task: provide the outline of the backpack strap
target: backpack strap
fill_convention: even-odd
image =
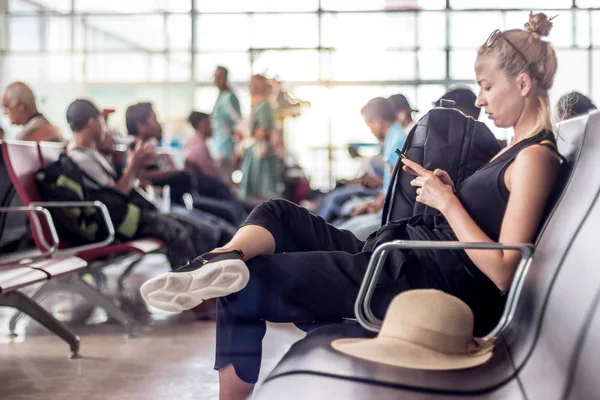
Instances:
[[[382,220],[381,225],[383,226],[388,223],[389,217],[391,213],[391,207],[393,203],[395,196],[395,191],[398,181],[398,176],[402,165],[401,161],[402,157],[400,156],[401,152],[400,150],[396,148],[395,151],[399,156],[394,167],[388,187],[386,193],[386,195],[382,212]]]

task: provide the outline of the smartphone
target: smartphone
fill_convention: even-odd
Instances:
[[[408,159],[408,158],[403,152],[398,149],[395,149],[395,151],[400,157],[400,158],[404,159]]]

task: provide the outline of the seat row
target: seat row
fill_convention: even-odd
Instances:
[[[45,202],[40,198],[35,181],[35,175],[40,168],[57,160],[65,150],[63,144],[14,141],[0,142],[3,180],[9,178],[20,205],[14,206],[15,202],[2,202],[13,206],[0,207],[0,213],[26,213],[35,247],[34,251],[0,255],[0,306],[14,307],[18,310],[9,323],[10,335],[15,335],[16,324],[23,312],[42,324],[69,344],[72,357],[77,356],[79,349],[79,338],[40,306],[38,302],[55,290],[69,290],[79,294],[92,303],[102,308],[112,317],[124,325],[127,336],[133,334],[134,317],[122,310],[96,288],[81,278],[85,273],[97,271],[107,265],[126,259],[129,263],[121,279],[147,254],[161,252],[165,244],[156,239],[144,239],[121,243],[114,243],[114,230],[109,211],[101,202]],[[73,246],[58,236],[50,210],[56,207],[90,207],[100,208],[110,235],[101,242],[82,246]],[[27,296],[18,289],[44,282],[32,297]],[[89,268],[93,263],[94,271]]]

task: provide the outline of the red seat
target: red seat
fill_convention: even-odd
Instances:
[[[24,205],[27,206],[34,202],[38,202],[41,200],[37,191],[35,180],[35,172],[42,166],[37,143],[25,141],[6,141],[2,143],[3,157],[8,175]],[[46,253],[51,247],[53,242],[48,225],[44,221],[40,222],[38,218],[35,214],[31,213],[29,217],[30,224],[32,228],[33,238],[38,249]],[[39,225],[42,229],[36,229]]]
[[[162,249],[163,243],[153,239],[138,240],[126,243],[110,244],[111,235],[105,241],[81,247],[73,247],[63,241],[60,244],[61,251],[54,253],[54,258],[38,265],[36,270],[42,273],[49,279],[64,276],[64,279],[53,279],[38,290],[33,300],[52,290],[73,290],[95,304],[105,309],[107,313],[124,325],[128,336],[132,333],[134,319],[115,305],[99,291],[86,283],[76,274],[67,275],[87,266],[87,261],[108,258],[110,263],[114,255],[135,253],[143,255]],[[35,143],[15,141],[8,141],[1,144],[3,157],[11,181],[25,206],[31,206],[33,202],[46,208],[63,205],[59,203],[40,202],[35,181],[35,173],[42,166],[42,162],[46,165],[58,159],[64,150],[64,146],[51,143]],[[33,235],[37,248],[45,252],[55,246],[56,242],[52,235],[51,225],[39,220],[34,213],[29,213]],[[9,328],[13,334],[20,314],[16,313],[10,321]],[[35,302],[20,297],[19,302],[28,302],[29,311],[35,307]],[[11,300],[14,307],[16,295],[2,296],[4,302]],[[68,334],[56,327],[55,329],[59,334],[66,338]],[[59,257],[65,254],[72,256],[80,253],[81,257]],[[130,271],[136,261],[128,267]],[[75,342],[70,338],[73,347]],[[72,207],[72,204],[65,204]]]
[[[26,264],[13,263],[0,266],[0,306],[17,308],[18,312],[13,318],[17,319],[23,313],[29,316],[68,343],[70,347],[70,358],[77,357],[80,343],[79,338],[33,299],[20,292],[18,289],[37,283],[46,281],[56,276],[67,274],[86,267],[87,263],[82,259],[75,257],[66,257],[64,258],[42,259]],[[10,328],[12,337],[16,336],[13,324]]]
[[[28,266],[24,266],[17,264],[12,264],[8,265],[4,265],[0,266],[0,294],[5,293],[25,287],[35,283],[36,283],[48,280],[48,276],[44,271]]]
[[[141,239],[128,242],[115,244],[104,248],[86,250],[79,253],[77,255],[87,261],[89,261],[104,257],[108,255],[127,253],[133,253],[143,255],[159,251],[164,247],[164,243],[157,239],[147,238],[149,239]],[[110,253],[107,249],[110,249]]]
[[[37,202],[41,200],[38,194],[34,176],[36,172],[42,165],[46,165],[57,160],[65,148],[62,144],[43,142],[39,144],[30,142],[16,141],[7,141],[1,144],[3,154],[9,176],[24,205],[29,205],[33,202]],[[142,255],[157,251],[164,247],[164,243],[156,239],[142,239],[129,242],[121,243],[83,251],[77,255],[87,261],[91,261],[103,257],[126,253],[133,253]],[[44,221],[40,222],[36,216],[30,214],[30,220],[33,227],[41,225],[41,230],[33,229],[33,238],[39,250],[46,251],[50,248],[53,242],[49,227]],[[61,249],[69,249],[68,243],[61,242]]]
[[[76,255],[88,261],[103,257],[107,255],[123,253],[133,253],[143,255],[159,251],[164,247],[164,243],[157,239],[140,239],[112,245],[107,247],[82,251]],[[64,145],[51,142],[40,142],[39,147],[40,155],[43,165],[47,165],[59,159],[60,154],[64,152],[66,148]]]
[[[66,147],[63,143],[49,142],[40,142],[39,147],[39,154],[42,165],[47,165],[59,159],[60,154],[65,152]]]
[[[72,256],[70,257],[62,257],[36,261],[26,266],[42,271],[47,274],[49,279],[72,273],[86,268],[88,264],[85,260],[79,257]]]
[[[59,276],[69,274],[87,267],[87,262],[79,257],[58,257],[60,258],[44,259],[38,260],[25,264],[15,263],[0,265],[0,294],[15,290]]]

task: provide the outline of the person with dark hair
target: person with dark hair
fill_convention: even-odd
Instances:
[[[390,222],[365,242],[359,240],[350,232],[337,229],[304,209],[284,200],[271,200],[256,207],[229,244],[204,255],[188,265],[150,280],[141,286],[141,294],[146,302],[164,310],[180,310],[190,308],[208,298],[218,297],[217,338],[215,369],[219,371],[220,398],[230,400],[244,399],[250,396],[258,379],[267,321],[303,323],[340,321],[354,317],[354,303],[374,249],[382,243],[392,240],[446,240],[487,243],[533,243],[539,232],[560,166],[549,111],[548,96],[557,68],[557,58],[553,46],[546,40],[553,23],[543,12],[530,16],[525,29],[495,30],[479,49],[475,63],[475,74],[480,90],[476,104],[484,109],[497,127],[514,129],[516,140],[456,188],[447,172],[438,169],[431,171],[408,159],[400,159],[404,171],[415,176],[411,183],[416,189],[416,200],[438,213]],[[506,300],[505,292],[510,288],[521,260],[518,250],[400,250],[390,251],[372,298],[371,307],[375,317],[382,319],[391,301],[397,294],[414,289],[437,289],[459,298],[474,312],[474,335],[485,335],[498,323]]]
[[[395,94],[388,98],[392,105],[397,117],[397,121],[399,122],[403,129],[407,135],[415,124],[413,117],[413,113],[418,113],[420,110],[412,108],[407,98],[402,94]]]
[[[460,110],[464,115],[469,116],[477,120],[480,115],[481,108],[476,105],[476,95],[469,87],[457,85],[457,86],[452,87],[441,97],[432,104],[436,107],[442,107],[442,100],[454,101],[454,108]]]
[[[402,97],[406,103],[406,107],[400,109],[394,107],[394,101],[380,97],[372,99],[362,108],[361,113],[366,123],[377,138],[384,143],[382,151],[385,163],[382,192],[373,200],[365,204],[358,208],[352,213],[354,217],[365,214],[373,214],[377,215],[383,208],[383,203],[385,199],[385,194],[390,183],[392,171],[396,163],[398,156],[395,150],[402,149],[407,136],[399,121],[399,114],[405,115],[402,119],[407,126],[413,121],[410,115],[413,111],[403,95],[397,95]]]
[[[247,215],[244,206],[238,203],[230,189],[221,179],[210,176],[200,171],[180,170],[170,165],[164,164],[160,158],[140,173],[140,179],[147,181],[156,186],[162,187],[169,185],[171,189],[171,198],[174,203],[184,205],[183,199],[188,193],[192,195],[194,208],[205,211],[222,219],[237,227]],[[136,141],[132,145],[136,143],[145,143],[153,139],[160,140],[162,136],[162,128],[157,119],[151,103],[138,103],[128,108],[126,114],[128,133],[136,137]]]
[[[213,157],[221,167],[224,172],[228,177],[227,181],[231,182],[231,174],[234,169],[234,154],[236,141],[234,137],[234,127],[241,119],[241,115],[240,104],[236,96],[229,86],[228,79],[229,70],[222,66],[218,66],[214,73],[214,84],[219,90],[219,95],[214,106],[212,113],[212,126],[213,134],[209,142],[210,150]]]
[[[107,152],[106,127],[103,114],[93,103],[84,99],[77,99],[68,107],[66,118],[73,132],[73,139],[69,146],[67,155],[84,173],[84,188],[89,190],[114,189],[129,199],[133,204],[137,204],[138,195],[145,196],[138,186],[138,178],[144,167],[153,162],[156,155],[154,147],[148,142],[138,143],[131,153],[129,162],[120,176],[114,166],[100,151]],[[192,259],[214,244],[229,239],[230,235],[220,237],[220,231],[211,225],[169,214],[163,214],[156,209],[140,208],[138,227],[132,239],[148,237],[160,239],[166,242],[167,258],[173,267]]]
[[[327,194],[323,200],[318,215],[333,223],[345,207],[350,209],[352,219],[336,224],[342,229],[348,229],[365,237],[369,235],[372,224],[377,226],[377,215],[382,209],[386,191],[391,177],[391,172],[397,159],[395,148],[401,149],[407,136],[398,120],[401,119],[405,124],[409,124],[413,121],[410,115],[412,111],[404,95],[396,95],[396,103],[400,109],[394,109],[394,101],[380,97],[370,100],[361,110],[364,119],[373,134],[381,145],[384,163],[382,177],[366,174],[360,178],[361,185],[350,185],[337,189]],[[351,199],[355,199],[352,204],[343,204]],[[398,110],[408,111],[402,113]]]
[[[417,111],[411,108],[404,95],[398,94],[387,99],[377,98],[372,100],[363,107],[362,113],[367,123],[375,135],[380,137],[383,143],[384,172],[382,189],[375,198],[367,201],[355,209],[352,213],[353,218],[336,225],[338,228],[348,230],[354,233],[358,239],[364,240],[381,226],[381,214],[386,194],[391,178],[391,173],[398,157],[395,150],[403,147],[406,136],[402,123],[409,129],[413,123],[412,113]],[[385,134],[380,133],[385,130]]]
[[[158,121],[152,103],[146,102],[142,102],[129,107],[126,112],[126,122],[128,133],[136,138],[135,142],[130,145],[135,147],[135,143],[146,142],[153,140],[159,141],[162,140],[162,129],[161,125]],[[227,186],[219,180],[206,175],[200,172],[194,172],[191,179],[195,180],[192,185],[196,186],[200,194],[221,199],[229,199],[233,196]],[[151,182],[159,187],[168,184],[173,176],[181,175],[182,171],[168,165],[164,165],[159,158],[156,162],[144,170],[140,175],[140,179]]]
[[[4,129],[0,126],[0,141],[4,140],[4,137],[5,133]]]
[[[557,111],[560,120],[565,120],[589,113],[589,112],[597,109],[596,105],[591,100],[591,99],[579,92],[574,91],[561,96],[557,103]]]
[[[186,169],[192,171],[199,171],[209,176],[220,179],[225,183],[229,183],[226,176],[212,157],[209,151],[206,142],[213,136],[213,129],[211,125],[211,116],[203,112],[192,111],[188,118],[188,121],[195,131],[194,136],[189,139],[184,147],[185,163]]]

